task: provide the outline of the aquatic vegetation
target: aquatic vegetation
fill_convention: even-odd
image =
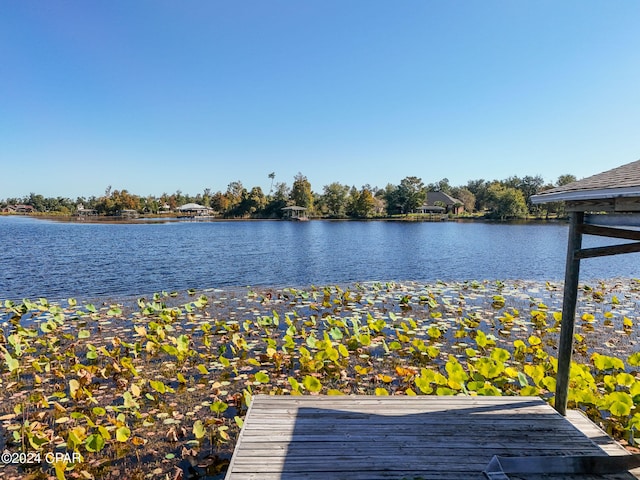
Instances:
[[[108,478],[120,476],[125,469],[130,478],[172,478],[184,461],[210,476],[223,474],[252,396],[257,393],[303,395],[536,395],[553,404],[557,361],[554,356],[561,319],[561,288],[551,283],[470,281],[457,283],[375,283],[280,289],[162,293],[124,304],[108,302],[100,305],[75,301],[51,302],[45,299],[4,302],[0,311],[0,417],[5,435],[0,442],[9,452],[74,453],[51,464],[43,461],[28,466],[4,465],[2,478]],[[602,282],[581,287],[568,406],[581,409],[616,438],[635,443],[635,432],[640,426],[640,352],[638,348],[638,281],[608,285]]]

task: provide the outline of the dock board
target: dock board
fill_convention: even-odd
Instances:
[[[564,418],[538,397],[527,397],[345,396],[271,396],[259,395],[254,398],[246,417],[225,480],[413,480],[484,479],[482,471],[494,455],[623,455],[627,452],[585,417],[575,411]],[[628,480],[640,478],[630,473],[604,475],[567,475],[511,474],[510,479],[537,480],[577,479],[584,480]]]

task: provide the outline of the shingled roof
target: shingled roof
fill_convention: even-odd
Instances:
[[[444,192],[438,191],[429,191],[426,197],[425,204],[431,206],[436,204],[434,203],[439,201],[443,203],[448,206],[452,206],[458,204],[463,204],[463,202],[449,195]]]
[[[543,203],[561,201],[575,201],[609,199],[623,197],[640,197],[640,160],[600,173],[566,185],[548,190],[531,197],[532,203]]]

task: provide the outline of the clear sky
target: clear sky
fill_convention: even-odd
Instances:
[[[414,174],[428,183],[447,177],[454,186],[477,178],[489,180],[540,174],[550,183],[566,172],[581,178],[640,159],[640,2],[636,0],[438,0],[265,0],[219,1],[112,0],[106,1],[0,0],[0,199],[37,193],[68,197],[102,195],[108,185],[144,196],[180,191],[194,195],[207,188],[224,191],[231,181],[239,180],[247,187],[260,186],[268,193],[270,171],[290,185],[298,171],[307,176],[316,192],[334,180],[349,185],[383,186]]]

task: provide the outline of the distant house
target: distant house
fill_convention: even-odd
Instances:
[[[76,211],[76,215],[79,216],[94,216],[98,215],[98,214],[97,210],[93,209],[79,208]]]
[[[463,202],[443,192],[437,191],[432,192],[428,192],[425,202],[422,206],[416,209],[416,213],[442,213],[446,214],[450,213],[456,215],[460,214],[464,212],[464,206]]]
[[[289,220],[300,221],[304,221],[308,220],[306,213],[307,208],[299,206],[294,205],[282,208],[283,214],[283,219]]]
[[[416,209],[415,208],[415,213],[422,214],[445,214],[446,209],[442,206],[436,205],[427,205],[426,203]]]
[[[213,211],[208,207],[203,206],[196,203],[188,203],[181,206],[177,209],[180,214],[184,216],[206,216],[211,215]]]
[[[35,212],[35,208],[33,206],[29,205],[7,205],[2,211],[5,213],[26,214],[30,214]]]
[[[89,216],[95,216],[99,213],[94,209],[89,209],[85,208],[83,204],[79,203],[76,207],[76,211],[75,215],[78,216],[82,217]]]

